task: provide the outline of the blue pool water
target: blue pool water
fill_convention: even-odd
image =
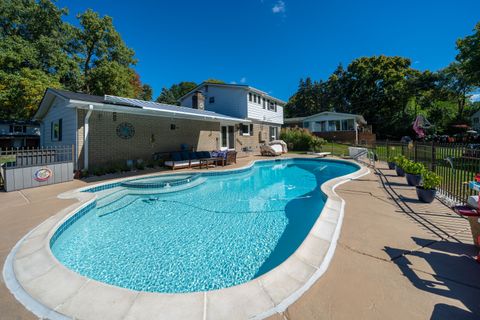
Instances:
[[[212,290],[244,283],[267,272],[287,259],[299,246],[309,232],[324,206],[325,197],[319,189],[322,183],[335,177],[351,173],[359,169],[356,165],[333,161],[292,159],[280,161],[257,162],[250,170],[239,173],[206,177],[206,181],[192,188],[176,192],[144,195],[126,195],[115,203],[91,210],[65,229],[51,245],[53,254],[67,267],[87,277],[117,286],[142,291],[174,293]]]

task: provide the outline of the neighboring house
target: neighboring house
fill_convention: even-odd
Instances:
[[[202,96],[198,94],[197,105],[189,107],[176,106],[147,101],[111,96],[97,96],[54,89],[47,89],[34,119],[40,123],[41,138],[40,142],[41,146],[74,145],[75,169],[84,169],[93,166],[139,159],[150,160],[153,153],[179,151],[182,145],[194,150],[203,151],[217,150],[224,146],[241,151],[250,139],[250,133],[255,133],[255,125],[246,117],[238,117],[202,108]],[[275,139],[278,135],[278,129],[283,120],[281,117],[275,129]],[[281,108],[275,100],[277,111],[270,110],[270,113],[277,114]],[[240,138],[247,138],[237,143]]]
[[[40,126],[38,122],[30,121],[4,121],[0,120],[0,148],[11,148],[34,147],[38,147],[40,140]]]
[[[269,95],[262,91],[247,85],[203,83],[179,99],[181,105],[185,107],[216,112],[237,118],[244,119],[240,124],[236,125],[221,123],[221,148],[235,149],[240,152],[258,152],[260,145],[266,142],[279,139],[280,129],[283,123],[283,110],[285,102]]]
[[[480,129],[480,111],[476,111],[471,117],[471,125],[473,130],[479,131]]]
[[[375,134],[372,133],[371,126],[368,126],[366,121],[361,115],[333,112],[326,111],[306,117],[301,117],[285,119],[285,127],[298,127],[307,129],[316,135],[330,141],[334,141],[360,144],[364,144],[374,142],[376,138]]]

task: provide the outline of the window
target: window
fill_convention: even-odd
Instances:
[[[59,120],[51,122],[51,141],[62,141],[62,119],[59,119]]]
[[[176,125],[175,124],[171,124],[170,126],[170,130],[176,130]]]
[[[348,129],[347,130],[348,126],[348,120],[346,119],[342,120],[341,121],[341,130],[343,131],[347,131]]]
[[[268,110],[269,110],[271,111],[276,109],[275,104],[273,101],[268,101]]]
[[[249,101],[252,102],[252,93],[247,94],[249,95]]]
[[[266,109],[266,100],[264,97],[263,102],[263,109]]]
[[[240,127],[240,134],[244,136],[248,136],[252,135],[250,133],[250,126],[247,124],[241,124]]]
[[[277,140],[278,134],[278,127],[270,126],[269,129],[269,135],[270,141]]]
[[[211,104],[215,103],[215,97],[209,97],[209,103]]]
[[[235,149],[235,144],[234,146],[235,139],[234,135],[235,131],[235,127],[233,126],[221,126],[221,146],[222,148]]]
[[[22,125],[10,125],[9,128],[9,132],[12,133],[26,133],[26,126]]]

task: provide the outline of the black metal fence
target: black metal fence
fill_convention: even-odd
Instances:
[[[441,176],[442,182],[439,191],[455,202],[458,203],[466,203],[468,196],[476,193],[468,188],[467,182],[473,180],[476,173],[480,171],[480,146],[471,144],[461,144],[426,142],[417,142],[405,143],[386,141],[377,141],[374,146],[369,146],[376,154],[379,160],[387,161],[391,157],[400,155],[404,155],[408,159],[423,163],[429,169]]]
[[[0,165],[5,168],[16,168],[59,163],[66,162],[70,162],[74,160],[74,150],[72,145],[62,145],[51,147],[12,148],[4,149],[0,148]]]

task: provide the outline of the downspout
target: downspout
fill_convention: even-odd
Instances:
[[[89,105],[89,108],[87,113],[85,117],[84,126],[84,169],[88,169],[89,163],[89,120],[93,110],[93,105]]]

